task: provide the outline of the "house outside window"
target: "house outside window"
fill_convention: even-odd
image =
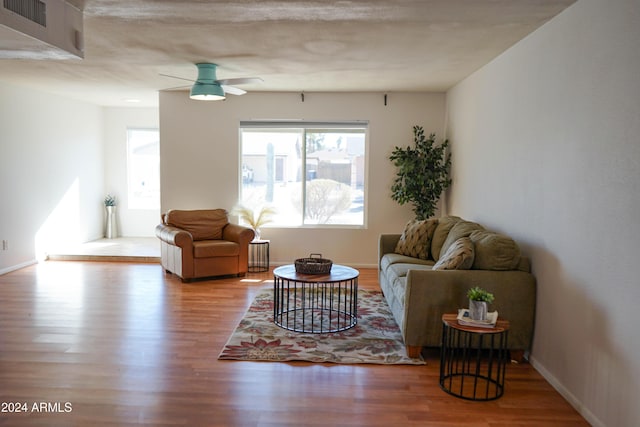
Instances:
[[[127,129],[127,160],[128,190],[128,205],[129,209],[160,209],[160,168],[159,145],[159,129]]]
[[[365,207],[367,122],[315,122],[247,121],[240,124],[241,166],[241,204],[254,210],[264,206],[273,206],[276,210],[274,221],[267,226],[280,227],[341,227],[360,228],[366,226]]]

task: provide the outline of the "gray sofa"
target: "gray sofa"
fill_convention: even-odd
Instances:
[[[467,289],[478,285],[495,294],[495,302],[489,307],[490,311],[497,310],[500,316],[510,322],[508,347],[512,352],[512,358],[521,359],[532,344],[535,313],[536,293],[536,281],[530,270],[529,259],[521,256],[517,243],[507,236],[485,230],[482,225],[453,216],[447,216],[422,222],[420,231],[416,232],[416,221],[409,223],[402,234],[384,234],[379,236],[379,277],[380,285],[396,321],[400,327],[408,355],[412,357],[418,357],[423,347],[437,347],[441,346],[442,324],[442,315],[446,313],[456,313],[458,308],[468,308]]]

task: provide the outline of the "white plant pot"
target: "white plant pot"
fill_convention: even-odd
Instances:
[[[472,320],[484,321],[487,320],[488,306],[487,302],[481,301],[469,300],[469,314]]]

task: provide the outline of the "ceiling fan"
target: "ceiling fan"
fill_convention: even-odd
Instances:
[[[171,75],[161,74],[160,75],[167,77],[190,81],[194,83],[189,94],[191,99],[209,101],[226,99],[225,94],[242,95],[246,93],[245,90],[235,87],[234,85],[262,82],[262,79],[258,77],[226,79],[218,80],[216,74],[217,64],[209,63],[197,63],[198,73],[197,81]]]

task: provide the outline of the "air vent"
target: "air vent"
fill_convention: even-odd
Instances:
[[[83,12],[66,0],[0,0],[0,59],[62,59],[83,58]]]
[[[46,27],[46,3],[39,0],[3,0],[4,8],[11,11],[44,27]]]

